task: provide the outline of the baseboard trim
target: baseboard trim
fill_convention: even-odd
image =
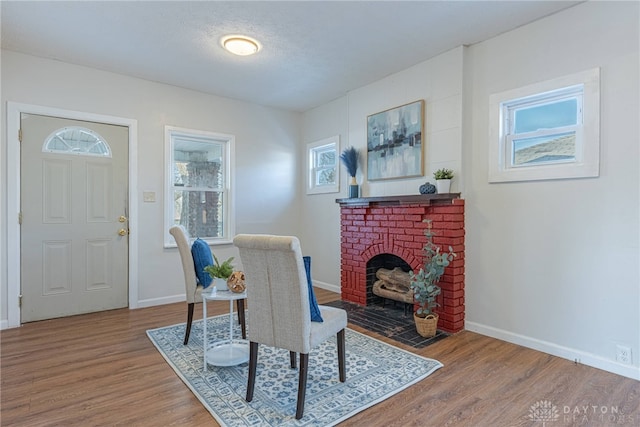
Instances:
[[[175,295],[166,297],[147,299],[138,301],[138,308],[142,308],[155,306],[169,304],[179,302],[186,302],[186,297],[185,293],[180,295]]]
[[[186,298],[185,294],[179,294],[181,295],[176,295],[164,297],[147,299],[143,300],[139,300],[137,308],[143,308],[174,303],[179,302],[185,302]],[[327,283],[313,280],[313,286],[324,289],[340,294],[341,291],[339,286]],[[8,322],[5,319],[4,323]]]
[[[340,286],[338,286],[331,284],[315,280],[312,280],[313,286],[327,290],[340,294],[341,290]]]
[[[166,297],[149,299],[143,300],[139,300],[137,307],[129,307],[130,309],[150,307],[155,306],[169,304],[179,302],[185,302],[186,298],[185,294]],[[8,319],[2,319],[0,322],[0,330],[9,329]],[[14,327],[18,327],[22,325],[17,325]]]
[[[536,350],[572,361],[636,380],[640,380],[640,367],[632,365],[625,365],[590,353],[525,336],[474,322],[466,321],[464,329],[494,338]]]

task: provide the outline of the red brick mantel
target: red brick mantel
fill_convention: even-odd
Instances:
[[[439,284],[443,292],[438,298],[439,329],[449,332],[458,332],[464,328],[464,234],[464,200],[459,198],[459,193],[444,194],[338,199],[341,209],[341,292],[343,300],[367,306],[367,262],[379,254],[390,254],[401,258],[416,272],[421,268],[423,255],[422,249],[426,241],[424,230],[427,226],[424,219],[430,219],[434,237],[434,243],[446,249],[451,246],[457,255],[455,259],[447,268]]]

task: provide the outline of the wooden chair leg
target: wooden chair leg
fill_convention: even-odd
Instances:
[[[249,368],[246,398],[247,403],[252,401],[254,392],[256,375],[257,364],[258,350],[258,342],[250,342],[250,351]]]
[[[246,325],[245,314],[244,301],[245,300],[241,299],[236,301],[238,316],[238,320],[241,326],[242,332],[242,338],[246,340]]]
[[[183,344],[187,345],[189,340],[192,323],[193,319],[194,307],[194,303],[189,303],[188,306],[188,312],[186,328],[185,332],[185,336]]]
[[[307,379],[308,365],[308,360],[309,355],[304,353],[300,353],[300,364],[299,381],[297,403],[296,415],[295,419],[300,419],[303,417],[305,400]]]
[[[343,329],[337,333],[337,339],[338,362],[339,366],[339,378],[340,382],[345,382],[346,380],[345,352],[345,330]]]
[[[297,357],[296,352],[290,351],[290,365],[292,369],[295,369],[297,366]]]

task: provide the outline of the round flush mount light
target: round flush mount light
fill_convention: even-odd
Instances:
[[[253,38],[241,35],[229,35],[221,38],[221,44],[224,49],[236,55],[245,56],[252,55],[258,52],[262,48],[259,42]]]

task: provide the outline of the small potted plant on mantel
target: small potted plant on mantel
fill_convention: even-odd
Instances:
[[[222,263],[221,264],[214,254],[213,256],[215,264],[204,267],[204,271],[208,273],[212,278],[217,290],[228,290],[227,281],[234,271],[234,267],[232,263],[234,257],[232,257]]]
[[[431,220],[423,220],[427,223],[427,227],[424,232],[427,240],[423,248],[424,256],[423,266],[416,275],[413,271],[410,274],[411,279],[410,286],[414,293],[414,300],[420,306],[414,314],[414,320],[416,324],[416,329],[419,334],[424,337],[431,337],[435,336],[437,330],[438,314],[433,311],[438,305],[436,298],[442,291],[438,284],[446,268],[456,255],[450,246],[448,252],[441,252],[439,247],[433,243],[433,238],[434,234],[431,229]]]
[[[444,168],[440,168],[434,172],[434,178],[436,182],[437,193],[439,194],[450,193],[450,186],[451,180],[454,175],[453,170]]]

